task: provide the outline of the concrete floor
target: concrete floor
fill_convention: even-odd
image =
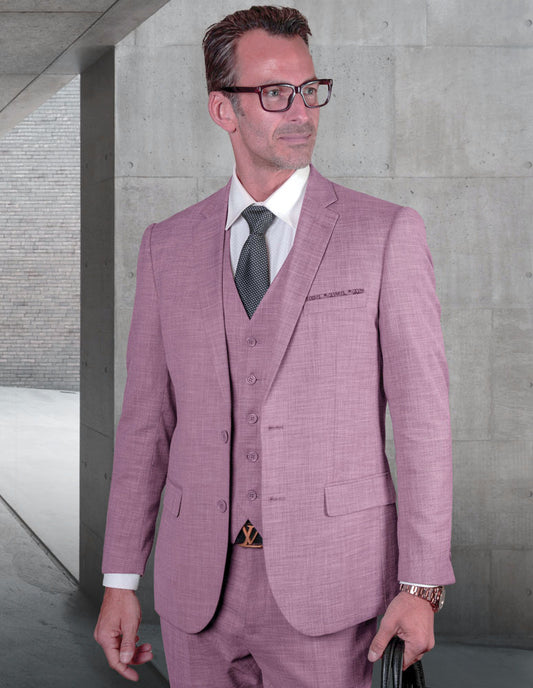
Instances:
[[[112,688],[129,684],[108,668],[103,654],[92,638],[97,612],[77,588],[78,526],[78,396],[50,390],[22,390],[18,388],[0,388],[0,468],[2,479],[0,493],[9,507],[0,499],[0,645],[1,649],[0,688]],[[427,681],[430,688],[533,688],[533,651],[439,643],[424,660]],[[153,643],[155,668],[149,665],[139,669],[141,685],[150,688],[169,685],[162,675],[166,670],[158,627],[146,625],[141,628],[140,635],[142,639]],[[379,687],[379,666],[373,680],[373,688]]]
[[[1,650],[0,687],[6,688],[123,688],[129,683],[109,669],[102,652],[92,638],[97,612],[77,588],[75,582],[51,561],[43,549],[4,504],[0,502],[0,644]],[[155,688],[169,685],[152,666],[140,667],[141,685],[147,688]],[[143,635],[150,636],[150,629],[145,629]]]
[[[79,576],[79,393],[53,390],[10,387],[0,387],[0,470],[2,476],[0,494],[77,580]]]
[[[11,511],[0,501],[0,597],[1,603],[0,646],[2,650],[0,681],[1,688],[120,688],[129,684],[108,668],[103,654],[92,638],[97,612],[78,590],[74,581],[52,562],[44,550],[20,523]],[[504,648],[488,648],[440,643],[424,660],[428,685],[432,688],[524,688],[533,686],[533,652]],[[152,667],[148,665],[139,669],[141,680],[139,685],[147,688],[168,687],[167,681]],[[141,638],[152,641],[158,635],[155,627],[143,627],[140,632]],[[164,668],[164,658],[156,639],[155,658],[157,665]],[[373,688],[379,687],[379,668],[375,673]]]

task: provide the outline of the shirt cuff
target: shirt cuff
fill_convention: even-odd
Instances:
[[[423,583],[425,584],[418,583],[414,583],[402,581],[399,581],[400,584],[404,584],[407,585],[420,587],[429,588],[441,587],[441,586],[433,584],[429,584]]]
[[[123,589],[137,590],[139,585],[140,578],[140,574],[116,573],[105,573],[103,577],[103,585],[106,587],[118,588]]]

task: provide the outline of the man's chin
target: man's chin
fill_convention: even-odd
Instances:
[[[281,169],[287,170],[289,169],[293,170],[297,169],[301,169],[308,166],[311,162],[312,155],[308,153],[304,155],[294,156],[279,158],[276,162],[280,170]]]

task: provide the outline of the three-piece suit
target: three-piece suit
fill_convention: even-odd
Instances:
[[[328,635],[382,614],[397,590],[398,580],[440,585],[454,582],[450,559],[451,501],[451,444],[447,370],[433,268],[421,217],[413,210],[345,188],[326,180],[312,166],[293,247],[252,318],[248,319],[232,278],[225,223],[229,185],[203,201],[146,230],[140,248],[135,302],[127,356],[128,377],[118,429],[102,571],[143,573],[151,548],[163,486],[165,490],[155,557],[155,608],[168,623],[188,633],[200,633],[214,617],[223,587],[229,545],[246,517],[262,532],[267,579],[277,606],[290,625],[306,636]],[[397,471],[396,489],[385,453],[385,409],[388,401],[393,424]]]

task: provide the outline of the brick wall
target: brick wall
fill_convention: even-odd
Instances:
[[[79,389],[79,255],[80,233],[79,182],[79,77],[75,79],[0,140],[0,385],[73,390]]]

